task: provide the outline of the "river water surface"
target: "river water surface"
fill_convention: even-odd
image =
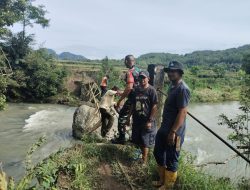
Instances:
[[[74,141],[71,136],[71,128],[73,116],[75,108],[66,106],[46,104],[22,104],[9,104],[5,111],[0,112],[0,159],[3,163],[3,168],[9,175],[18,179],[24,174],[24,161],[26,153],[30,146],[39,139],[40,136],[46,135],[47,141],[33,156],[33,160],[38,161],[46,157],[53,152],[57,151],[61,147],[69,147]],[[195,164],[200,164],[212,161],[224,161],[229,157],[233,156],[234,152],[232,151],[189,117],[187,119],[187,132],[185,142],[183,148],[196,156]],[[231,131],[225,127],[218,126],[218,116],[223,113],[231,117],[235,116],[239,112],[238,108],[239,106],[238,102],[227,102],[223,103],[203,104],[190,104],[189,111],[206,124],[225,139]],[[210,166],[204,167],[205,171],[214,175],[222,177],[229,177],[233,179],[250,176],[250,172],[245,163],[241,158],[235,158],[224,165]]]

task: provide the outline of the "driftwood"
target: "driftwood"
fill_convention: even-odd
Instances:
[[[237,157],[239,155],[235,154],[237,155],[233,155],[228,158],[224,161],[214,161],[208,162],[201,164],[195,165],[195,167],[202,167],[210,165],[219,165],[226,164],[231,160]]]
[[[237,149],[249,149],[250,151],[250,147],[245,145],[246,146],[237,146]]]

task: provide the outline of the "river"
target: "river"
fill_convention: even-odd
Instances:
[[[0,159],[3,163],[3,168],[9,175],[18,179],[24,174],[24,161],[26,153],[30,146],[39,139],[40,136],[46,135],[47,140],[43,146],[33,155],[33,160],[37,161],[41,160],[57,150],[61,147],[67,147],[75,142],[71,136],[71,129],[73,114],[76,108],[66,106],[46,104],[30,104],[22,103],[20,104],[9,104],[5,111],[0,112]],[[187,119],[187,132],[185,142],[183,148],[196,156],[195,164],[201,164],[210,161],[224,161],[235,153],[233,152],[189,117]],[[235,116],[239,112],[238,108],[239,106],[238,102],[223,102],[225,103],[193,104],[190,105],[189,110],[192,113],[205,123],[225,139],[231,131],[225,127],[218,126],[218,116],[223,113],[231,117]],[[245,162],[240,158],[235,158],[224,165],[210,166],[205,167],[204,170],[211,174],[222,177],[228,177],[235,179],[239,177],[250,176],[249,168],[245,168]]]

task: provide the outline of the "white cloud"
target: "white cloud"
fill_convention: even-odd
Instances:
[[[132,53],[136,55],[149,52],[165,52],[184,53],[201,49],[222,49],[250,43],[250,27],[249,23],[250,17],[250,1],[242,0],[235,1],[231,0],[158,0],[78,0],[38,0],[35,4],[44,4],[49,12],[48,16],[51,20],[50,27],[46,29],[36,26],[29,31],[36,34],[37,43],[45,42],[45,46],[60,51],[71,51],[92,58],[100,58],[106,55],[117,58],[121,58],[127,53]]]

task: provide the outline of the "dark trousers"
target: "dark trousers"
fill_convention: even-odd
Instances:
[[[177,171],[178,167],[178,161],[180,154],[180,149],[183,143],[184,137],[177,136],[175,145],[171,146],[167,144],[167,133],[163,132],[160,130],[158,130],[156,137],[154,151],[154,156],[158,165],[162,166],[166,166],[167,170],[174,172]]]
[[[107,91],[107,87],[105,86],[100,86],[101,90],[101,98]]]
[[[119,113],[118,123],[118,127],[119,137],[124,138],[125,138],[125,129],[126,125],[125,125],[128,120],[128,119],[130,112],[130,111],[132,104],[131,100],[128,99],[124,104],[122,108]]]
[[[110,113],[106,111],[108,110],[101,108],[100,107],[101,119],[102,125],[101,129],[101,133],[102,137],[105,137],[111,128],[114,122],[114,116]]]

